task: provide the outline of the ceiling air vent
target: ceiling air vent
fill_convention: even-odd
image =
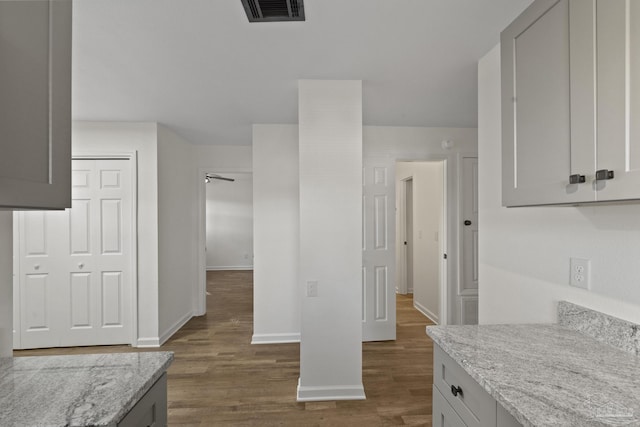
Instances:
[[[250,22],[265,22],[288,21],[305,21],[303,0],[241,0]]]

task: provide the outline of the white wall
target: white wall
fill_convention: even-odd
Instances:
[[[212,179],[206,186],[206,235],[207,259],[206,264],[208,270],[248,270],[253,268],[253,195],[252,174],[246,173],[222,173],[221,176],[234,179],[234,182]]]
[[[163,343],[192,317],[194,311],[193,294],[198,291],[197,282],[197,240],[198,197],[197,172],[194,166],[192,145],[165,126],[158,125],[158,209],[158,273],[159,323],[160,343]]]
[[[396,182],[397,188],[410,176],[413,180],[413,232],[412,236],[413,248],[413,298],[414,306],[433,321],[439,324],[440,312],[440,267],[442,258],[440,245],[441,227],[443,208],[443,164],[441,160],[432,162],[398,162],[396,166]],[[402,242],[398,240],[396,247],[402,249]],[[398,233],[400,239],[403,233]]]
[[[138,215],[138,345],[159,345],[158,310],[158,164],[157,151],[158,125],[154,123],[74,122],[72,129],[72,149],[74,154],[95,153],[121,153],[138,151],[138,199],[137,203]]]
[[[0,357],[8,357],[12,356],[13,344],[13,244],[13,223],[11,211],[0,211]]]
[[[253,171],[254,217],[254,250],[256,255],[254,265],[254,327],[252,343],[269,343],[296,342],[300,340],[300,292],[298,284],[299,244],[299,204],[298,125],[253,125],[253,158],[255,159]]]
[[[364,399],[362,380],[362,333],[361,312],[362,272],[362,81],[335,81],[301,80],[299,84],[299,135],[300,233],[299,283],[305,290],[309,280],[317,283],[317,297],[302,296],[301,312],[300,376],[298,387],[298,400]]]
[[[194,146],[195,158],[195,166],[199,169],[208,171],[229,172],[251,172],[252,168],[252,146],[232,146],[218,145],[216,146]]]
[[[501,169],[500,62],[499,46],[479,61],[479,224],[480,228],[479,295],[479,323],[508,323],[555,322],[557,301],[566,300],[636,323],[640,322],[640,204],[582,206],[578,207],[501,208]],[[592,291],[569,287],[569,257],[591,259]]]

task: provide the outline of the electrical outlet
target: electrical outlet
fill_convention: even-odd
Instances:
[[[318,297],[318,282],[316,281],[307,281],[307,297]]]
[[[570,258],[570,285],[576,287],[588,290],[590,289],[590,260],[586,259],[578,258]]]

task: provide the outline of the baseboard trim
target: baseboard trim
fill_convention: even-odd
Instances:
[[[365,400],[366,398],[363,385],[343,386],[301,386],[299,378],[297,389],[297,401],[300,402],[324,401],[343,400]]]
[[[138,338],[137,340],[136,347],[141,348],[155,348],[160,347],[160,341],[158,337],[149,337],[147,338]]]
[[[414,300],[414,308],[416,309],[436,324],[436,325],[439,324],[439,316],[437,316],[432,312],[422,305]]]
[[[273,344],[296,343],[300,343],[300,333],[277,333],[275,334],[253,334],[251,344]]]
[[[187,313],[181,318],[177,321],[166,331],[160,336],[160,345],[164,344],[169,338],[189,321],[193,317],[193,313]]]
[[[252,270],[255,268],[252,266],[217,266],[213,267],[207,266],[206,269],[208,271],[239,271]]]

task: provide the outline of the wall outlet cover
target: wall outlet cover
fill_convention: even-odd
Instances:
[[[590,260],[581,258],[570,258],[570,285],[576,287],[581,288],[586,290],[590,290]]]

